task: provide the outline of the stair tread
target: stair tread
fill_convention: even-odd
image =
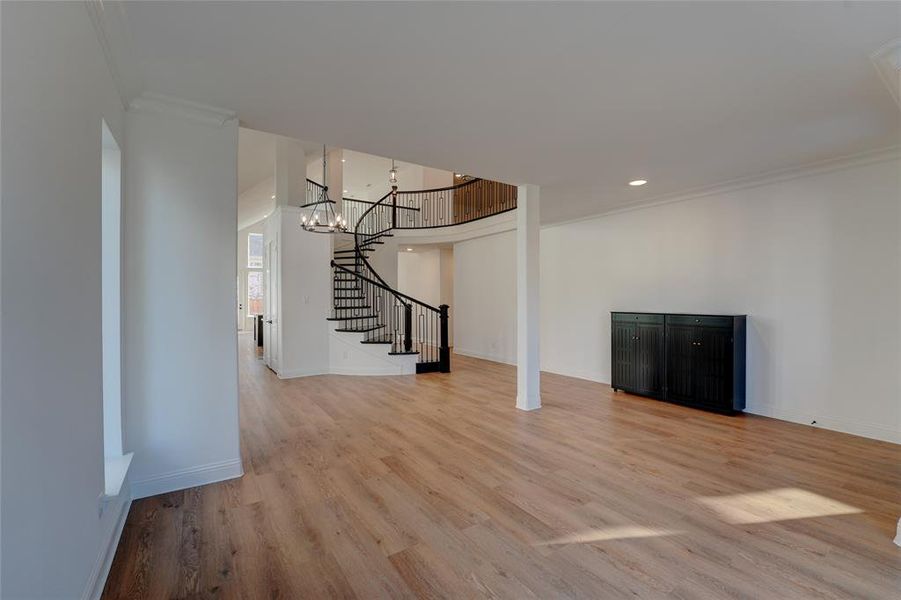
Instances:
[[[377,330],[385,327],[385,325],[377,325],[369,327],[356,329],[357,328],[338,328],[334,331],[339,332],[364,333]]]
[[[392,351],[387,353],[390,355],[415,355],[419,354],[419,351]]]
[[[355,316],[337,317],[329,317],[325,320],[332,321],[344,321],[361,319],[370,319],[379,317],[375,314],[368,315]]]

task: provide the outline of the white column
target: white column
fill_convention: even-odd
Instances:
[[[540,187],[532,185],[523,185],[518,187],[517,206],[517,394],[516,407],[522,410],[534,410],[540,408],[539,315],[539,209]]]
[[[301,143],[293,139],[279,136],[276,143],[275,183],[276,206],[300,206],[306,203],[306,158]]]

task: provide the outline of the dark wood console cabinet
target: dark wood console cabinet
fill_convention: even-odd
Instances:
[[[745,408],[745,364],[746,316],[734,316],[611,312],[612,385],[614,389],[720,412],[735,412]]]

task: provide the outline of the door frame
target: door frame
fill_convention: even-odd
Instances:
[[[278,238],[265,240],[264,263],[264,304],[263,359],[265,364],[274,371],[278,372],[279,352],[279,282]]]

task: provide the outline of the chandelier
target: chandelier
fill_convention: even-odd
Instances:
[[[389,183],[394,185],[398,182],[397,174],[397,170],[396,165],[394,159],[392,159],[391,166],[389,173]]]
[[[323,185],[317,189],[315,185],[312,193],[317,194],[314,201],[302,205],[301,225],[304,230],[317,233],[343,233],[347,231],[347,220],[335,210],[336,202],[328,197],[327,172],[327,157],[325,144],[323,146]]]

